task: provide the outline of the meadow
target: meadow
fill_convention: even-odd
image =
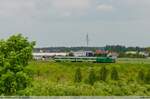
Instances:
[[[116,63],[108,63],[99,64],[101,63],[81,62],[76,63],[74,62],[64,62],[44,61],[31,61],[25,70],[29,75],[33,77],[31,81],[32,85],[27,88],[24,90],[18,92],[17,94],[19,95],[23,95],[30,96],[28,95],[37,96],[149,96],[150,94],[150,84],[145,82],[145,81],[144,77],[148,75],[150,71],[150,60],[148,59],[129,59],[123,58],[125,59],[118,59]],[[100,73],[99,73],[102,67],[105,67],[108,71],[106,80],[104,81],[97,79],[99,77]],[[82,80],[78,83],[74,81],[75,77],[75,73],[77,68],[81,69]],[[88,82],[89,78],[89,74],[91,69],[95,70],[94,71],[95,77],[96,79],[93,85],[89,84]],[[115,67],[118,73],[119,78],[116,80],[112,80],[111,77],[112,68],[113,68]],[[139,71],[143,71],[142,77],[139,79]]]

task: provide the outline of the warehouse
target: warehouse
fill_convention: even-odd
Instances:
[[[48,53],[44,52],[40,52],[38,53],[33,53],[33,59],[38,60],[46,60],[52,57],[57,56],[67,56],[68,54],[69,53],[61,52],[56,53],[58,52],[50,52]]]
[[[78,52],[73,52],[73,55],[76,57],[89,57],[94,56],[94,52],[90,51],[76,51]]]

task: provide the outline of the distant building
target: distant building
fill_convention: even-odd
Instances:
[[[137,54],[139,52],[135,51],[129,51],[125,52],[125,54]]]
[[[149,57],[149,53],[147,52],[139,52],[139,55],[142,55],[146,57]]]
[[[132,57],[136,58],[134,57],[139,58],[144,58],[149,57],[149,53],[144,51],[139,51],[141,52],[135,51],[128,51],[124,54],[128,55],[128,57]]]
[[[118,53],[114,52],[110,52],[106,55],[109,57],[112,57],[113,59],[117,59],[119,55]]]
[[[87,57],[91,57],[94,56],[95,53],[92,51],[86,51],[86,55]]]
[[[51,58],[49,57],[60,56],[67,56],[68,54],[69,53],[61,52],[57,52],[59,53],[55,52],[56,53],[53,52],[45,53],[47,52],[40,52],[38,53],[33,53],[33,59],[40,60],[45,60]]]
[[[103,50],[97,50],[96,49],[95,54],[108,54],[110,52]]]
[[[95,56],[104,57],[106,57],[109,52],[104,50],[96,50],[95,52]]]
[[[72,53],[74,54],[73,55],[76,57],[87,57],[94,56],[94,52],[90,51],[77,51]]]

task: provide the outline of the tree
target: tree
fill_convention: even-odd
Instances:
[[[104,65],[100,70],[99,76],[99,80],[106,81],[108,75],[108,71]]]
[[[94,84],[96,80],[96,76],[94,70],[95,69],[91,69],[89,73],[88,79],[89,83],[89,84],[94,85]]]
[[[75,73],[75,77],[74,81],[78,83],[82,81],[82,77],[81,70],[80,68],[77,68]]]
[[[145,75],[143,70],[140,70],[138,73],[138,81],[142,82],[141,81],[143,82],[145,78]]]
[[[149,70],[146,75],[145,78],[145,83],[150,84],[150,70]]]
[[[116,68],[114,67],[113,66],[111,73],[111,79],[114,80],[118,80],[119,78],[118,72]]]
[[[32,58],[32,51],[35,44],[35,42],[29,42],[27,38],[22,36],[21,34],[17,34],[19,35],[14,35],[9,38],[6,40],[0,40],[0,74],[0,94],[9,95],[15,95],[17,91],[25,89],[30,83],[30,78],[26,73],[24,70],[28,63]]]
[[[71,52],[70,51],[69,56],[74,56],[73,52]]]

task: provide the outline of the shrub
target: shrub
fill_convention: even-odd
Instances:
[[[145,78],[145,75],[143,70],[140,70],[138,73],[138,80],[139,82],[143,82]]]
[[[116,68],[114,67],[113,66],[111,73],[111,79],[114,80],[118,80],[119,78],[118,72]]]
[[[100,70],[99,75],[99,80],[106,81],[108,75],[108,71],[104,65]]]
[[[145,82],[148,84],[150,84],[150,70],[149,70],[146,75],[145,78]]]
[[[81,70],[80,68],[77,68],[75,73],[75,77],[74,82],[77,82],[78,83],[82,81],[82,77]]]
[[[94,85],[94,83],[96,80],[96,76],[94,70],[95,69],[91,69],[89,73],[88,80],[89,84]]]

